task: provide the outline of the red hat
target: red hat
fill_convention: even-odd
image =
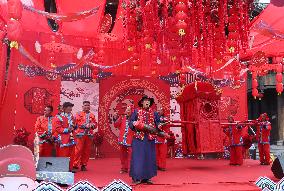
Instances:
[[[267,113],[262,113],[264,114],[261,114],[259,118],[258,119],[258,120],[262,120],[262,115],[266,116],[265,117],[265,120],[268,121],[269,121],[269,118]]]
[[[18,177],[20,176],[27,177],[34,180],[36,179],[36,169],[34,160],[32,152],[26,147],[19,145],[8,145],[8,146],[1,148],[0,149],[0,178],[4,177],[13,176]]]

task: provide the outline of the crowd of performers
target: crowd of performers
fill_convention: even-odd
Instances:
[[[257,120],[244,122],[235,122],[232,116],[229,116],[228,120],[228,124],[224,126],[224,132],[227,136],[229,145],[230,153],[230,165],[242,165],[246,154],[253,141],[256,141],[258,144],[260,164],[263,165],[268,165],[271,163],[270,152],[270,138],[271,124],[269,121],[268,115],[265,113],[260,115],[260,116]],[[256,134],[255,132],[253,128],[256,128]]]
[[[151,107],[154,103],[154,99],[144,95],[138,103],[139,108],[135,109],[131,105],[126,108],[124,115],[119,115],[116,111],[112,119],[115,125],[119,130],[119,134],[118,141],[120,145],[121,163],[121,168],[120,173],[128,173],[135,184],[145,183],[152,184],[151,178],[157,175],[157,170],[166,171],[167,145],[167,141],[172,135],[169,130],[168,120],[165,116],[163,108],[159,108],[154,112]],[[39,157],[51,157],[54,146],[56,149],[56,157],[70,157],[70,171],[75,172],[79,170],[86,171],[93,141],[94,134],[97,130],[97,125],[95,117],[90,111],[90,101],[83,101],[82,111],[73,116],[72,111],[73,103],[66,102],[58,108],[58,114],[52,117],[53,109],[50,105],[45,108],[43,116],[38,117],[35,126],[36,133],[39,138]],[[224,126],[224,133],[229,137],[230,155],[230,165],[240,165],[243,163],[244,139],[250,139],[257,138],[261,164],[266,165],[270,164],[270,151],[269,138],[271,127],[267,114],[262,114],[260,118],[254,122],[257,128],[257,133],[252,135],[246,134],[251,128],[248,124],[236,123],[232,117],[229,117],[227,125]]]

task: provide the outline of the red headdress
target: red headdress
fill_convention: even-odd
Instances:
[[[263,114],[262,113],[258,119],[260,122],[262,120],[262,116],[264,115],[265,116],[265,120],[268,121],[269,121],[269,118],[267,113],[263,113]]]

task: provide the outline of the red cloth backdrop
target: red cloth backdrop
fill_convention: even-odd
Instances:
[[[223,88],[223,91],[220,104],[220,116],[221,122],[227,122],[227,116],[232,115],[236,121],[240,121],[247,120],[248,118],[247,96],[247,87],[246,83],[243,83],[241,87],[238,89],[233,89],[229,87],[227,87]]]
[[[45,106],[52,104],[56,113],[56,108],[59,103],[60,84],[60,80],[53,81],[49,81],[42,77],[35,77],[31,78],[26,76],[23,71],[18,70],[18,64],[30,65],[29,61],[28,61],[21,56],[17,50],[12,49],[10,60],[10,71],[13,71],[8,73],[8,78],[7,91],[4,95],[4,101],[1,110],[0,115],[1,113],[0,119],[1,135],[6,135],[1,137],[0,145],[12,144],[13,134],[14,128],[18,129],[23,127],[33,134],[30,135],[30,140],[34,139],[33,138],[34,132],[34,126],[36,118],[41,115]]]
[[[170,86],[164,82],[155,78],[137,78],[121,77],[112,77],[108,79],[101,81],[100,86],[100,96],[99,119],[98,121],[100,129],[104,134],[104,142],[101,149],[103,154],[108,157],[113,157],[119,155],[119,148],[117,143],[117,139],[118,131],[114,129],[112,122],[112,115],[115,110],[118,110],[121,115],[124,111],[126,106],[134,103],[136,109],[137,107],[137,103],[141,97],[145,94],[150,96],[155,99],[155,104],[153,107],[155,110],[157,106],[161,106],[166,109],[166,113],[169,113],[170,95]]]

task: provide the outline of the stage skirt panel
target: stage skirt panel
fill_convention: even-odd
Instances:
[[[142,140],[135,138],[133,139],[132,144],[132,154],[130,170],[130,177],[131,177],[135,180],[151,179],[153,177],[157,175],[156,156],[156,151],[155,142],[154,140],[150,141],[148,138],[148,136],[144,136],[144,139]]]

